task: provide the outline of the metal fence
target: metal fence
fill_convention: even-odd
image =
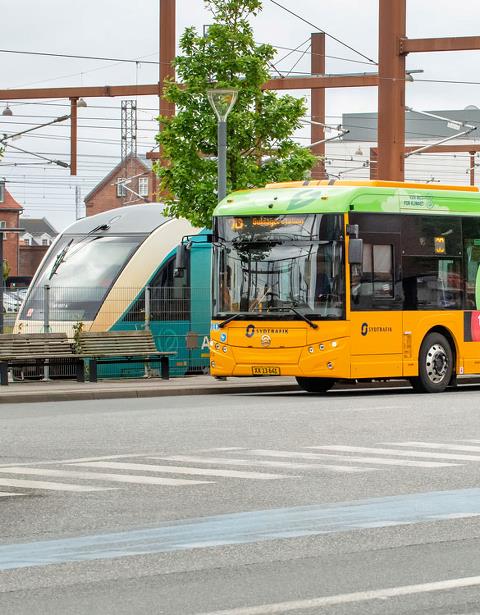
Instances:
[[[182,376],[194,373],[207,373],[209,366],[209,339],[211,304],[210,288],[176,287],[115,287],[111,289],[99,287],[57,287],[49,285],[33,289],[27,299],[16,313],[12,311],[5,314],[6,332],[9,323],[14,332],[20,334],[51,332],[65,332],[73,342],[80,331],[114,331],[144,329],[150,330],[159,350],[175,352],[170,362],[172,376]],[[98,377],[139,377],[158,374],[156,366],[146,370],[141,363],[100,365]],[[50,370],[50,377],[74,376],[74,369],[66,360],[65,365]],[[35,367],[27,370],[17,370],[14,375],[22,377],[42,376]]]

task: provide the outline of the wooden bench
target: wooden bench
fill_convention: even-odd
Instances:
[[[36,334],[0,334],[0,384],[4,386],[8,385],[8,371],[10,367],[35,365],[34,366],[62,364],[66,359],[75,360],[77,380],[83,381],[83,362],[75,355],[73,346],[67,337],[66,333],[38,333]]]
[[[89,364],[89,382],[97,382],[97,365],[102,364],[131,363],[136,362],[146,364],[160,361],[162,379],[169,379],[169,357],[176,355],[176,352],[168,352],[158,351],[150,331],[142,330],[127,331],[89,332],[80,333],[76,342],[78,356]]]

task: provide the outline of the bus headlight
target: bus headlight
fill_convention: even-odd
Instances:
[[[308,350],[309,353],[313,353],[314,352],[314,348],[313,347],[309,347]]]
[[[215,362],[213,361],[211,361],[211,367],[214,368],[215,368]]]
[[[217,351],[220,350],[220,345],[218,342],[215,346],[215,347]]]
[[[225,345],[222,350],[223,350],[224,354],[225,353],[227,352],[227,348]]]

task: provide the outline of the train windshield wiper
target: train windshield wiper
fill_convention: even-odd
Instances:
[[[64,248],[60,251],[55,260],[49,275],[49,279],[50,281],[61,265],[65,260],[66,255],[67,255],[74,240],[73,237]],[[111,227],[105,223],[94,228],[90,231],[81,239],[77,242],[77,246],[81,244],[94,233],[101,231],[106,231]],[[77,252],[75,250],[74,254]]]
[[[49,279],[50,281],[55,273],[56,273],[58,269],[65,259],[65,257],[70,247],[74,240],[72,238],[65,247],[58,253],[56,257],[49,275]]]

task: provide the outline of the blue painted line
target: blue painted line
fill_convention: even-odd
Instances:
[[[244,544],[270,540],[301,537],[364,529],[458,518],[480,515],[480,489],[432,492],[360,500],[338,504],[320,505],[245,512],[192,519],[163,524],[158,527],[105,534],[0,546],[0,570],[101,559],[111,559],[119,557],[239,544]]]

